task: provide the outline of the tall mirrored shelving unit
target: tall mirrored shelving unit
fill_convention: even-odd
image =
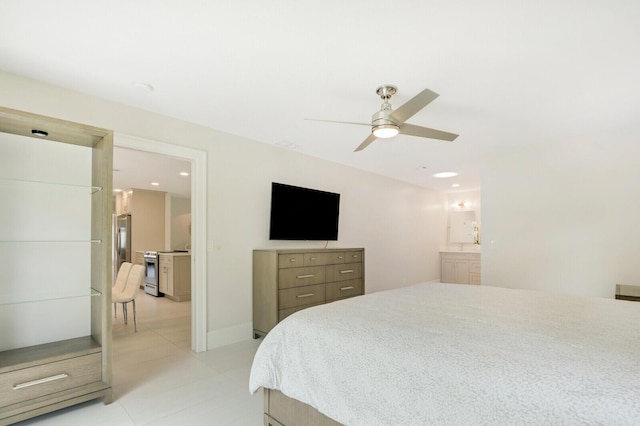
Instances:
[[[113,135],[111,131],[0,107],[0,425],[13,423],[93,399],[102,398],[106,404],[112,402],[111,375],[112,190]]]

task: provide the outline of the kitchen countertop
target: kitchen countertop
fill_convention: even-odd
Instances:
[[[189,252],[163,252],[161,251],[157,253],[162,256],[189,256],[192,254]]]
[[[462,250],[454,248],[448,248],[446,249],[442,249],[441,248],[440,253],[451,253],[472,254],[481,254],[481,249],[475,250],[464,249]]]

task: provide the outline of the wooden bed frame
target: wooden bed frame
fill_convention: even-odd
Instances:
[[[297,400],[288,397],[279,391],[264,388],[264,426],[343,426],[343,425],[322,414],[314,408]]]

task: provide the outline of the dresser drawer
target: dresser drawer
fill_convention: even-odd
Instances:
[[[280,254],[278,257],[278,268],[291,268],[300,267],[304,266],[304,255],[301,253],[294,253],[292,254]]]
[[[345,263],[346,256],[346,252],[331,252],[326,254],[327,258],[327,260],[326,264],[338,264]]]
[[[341,281],[353,279],[362,277],[362,263],[349,263],[342,265],[331,265],[327,266],[326,274],[327,282]]]
[[[347,252],[345,256],[345,262],[348,263],[362,262],[363,255],[363,251],[355,251],[351,252]]]
[[[339,281],[326,284],[326,300],[328,301],[342,299],[360,295],[362,294],[362,279],[352,279],[354,280]]]
[[[96,353],[72,358],[0,374],[0,407],[2,407],[88,384],[101,381],[101,353]]]
[[[326,253],[305,253],[304,256],[304,266],[308,266],[325,265],[327,262],[327,257]]]
[[[316,266],[314,267],[292,268],[279,270],[278,288],[280,289],[324,283],[325,281],[325,266]]]
[[[308,305],[298,306],[290,308],[280,309],[278,312],[278,322],[282,321],[284,319],[290,315],[298,311],[309,308],[310,307],[320,305],[325,303],[323,302],[317,302],[319,303],[315,303]]]
[[[317,284],[308,286],[291,288],[282,290],[279,290],[278,298],[279,304],[279,309],[284,309],[293,307],[306,305],[323,302],[325,301],[325,284]]]

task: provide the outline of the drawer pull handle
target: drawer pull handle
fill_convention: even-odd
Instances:
[[[17,384],[13,386],[13,390],[18,390],[24,388],[49,382],[66,378],[68,377],[68,374],[64,373],[44,378],[35,380],[28,382]]]
[[[298,279],[309,278],[314,277],[314,274],[309,274],[307,275],[298,275],[297,277]]]
[[[346,287],[342,287],[341,286],[340,291],[344,291],[354,289],[354,286],[348,286]]]
[[[352,270],[343,270],[338,273],[342,274],[352,273],[355,271],[351,269]]]
[[[360,256],[356,255],[352,255],[352,258],[357,258]]]
[[[299,298],[303,298],[315,296],[314,295],[313,293],[309,293],[307,294],[298,295],[295,297]]]
[[[315,259],[316,261],[316,257],[311,257],[310,260],[314,261]]]
[[[343,256],[338,256],[338,259],[343,259]]]
[[[289,261],[292,262],[296,262],[296,258],[290,258]]]

